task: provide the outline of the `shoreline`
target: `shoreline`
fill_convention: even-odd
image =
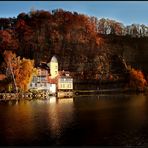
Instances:
[[[135,89],[137,90],[130,88],[125,88],[127,89],[123,88],[119,88],[121,89],[107,89],[93,90],[75,90],[75,95],[90,94],[99,94],[97,95],[102,94],[112,94],[125,93],[129,94],[138,93],[146,93],[147,92],[146,88],[145,90],[141,90]]]
[[[75,97],[79,96],[92,95],[99,95],[104,94],[108,95],[119,94],[125,94],[125,93],[129,95],[132,94],[137,94],[144,93],[144,94],[148,92],[147,89],[146,89],[142,91],[129,88],[118,88],[114,89],[107,89],[91,90],[73,90],[73,95],[71,96],[67,96],[61,97],[64,98]],[[50,97],[54,96],[58,98],[59,99],[60,99],[62,98],[57,96],[57,92],[56,94],[44,93],[43,92],[39,93],[23,92],[25,93],[20,92],[22,93],[12,93],[6,92],[8,93],[0,93],[0,101],[4,101],[19,100],[39,100],[37,99],[45,100],[49,98]]]

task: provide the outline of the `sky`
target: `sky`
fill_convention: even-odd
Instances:
[[[17,17],[18,14],[22,12],[28,13],[32,8],[36,10],[46,10],[50,11],[59,8],[61,8],[68,11],[74,11],[80,13],[85,14],[89,16],[94,16],[98,18],[106,18],[113,19],[122,23],[126,25],[129,25],[133,23],[142,24],[148,25],[148,1],[99,1],[0,1],[0,17]]]

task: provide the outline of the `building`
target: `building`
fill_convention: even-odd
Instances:
[[[50,94],[55,94],[56,92],[56,84],[50,84],[48,80],[49,74],[48,75],[48,70],[40,68],[38,68],[37,71],[37,75],[35,76],[33,76],[32,82],[30,84],[29,89],[40,90],[44,90],[49,91]]]
[[[58,93],[58,97],[65,97],[69,96],[69,97],[73,95],[73,79],[68,73],[64,73],[66,74],[59,76],[57,84],[57,88],[58,92],[57,95]]]
[[[58,90],[73,90],[73,78],[69,76],[70,77],[65,76],[61,76],[60,78],[59,76],[58,83]]]
[[[43,62],[38,65],[37,71],[37,75],[35,76],[33,76],[32,81],[29,86],[29,89],[32,90],[32,89],[37,90],[45,90],[50,92],[50,94],[55,94],[56,92],[56,84],[50,83],[49,80],[49,76],[50,74],[50,78],[54,79],[57,75],[58,77],[58,62],[55,56],[54,55],[51,59],[50,63],[46,64],[48,63]]]
[[[73,91],[73,79],[70,75],[69,72],[64,72],[66,71],[59,72],[58,69],[58,62],[56,57],[54,55],[51,59],[50,63],[48,63],[48,64],[44,62],[44,63],[42,62],[39,66],[37,70],[38,72],[36,76],[33,76],[32,82],[31,83],[29,87],[30,89],[41,90],[46,90],[50,92],[51,94],[55,94],[57,89],[58,93],[59,96],[59,93],[61,97],[61,94],[65,96],[71,96]]]
[[[58,62],[56,57],[54,55],[51,59],[50,63],[46,64],[48,65],[49,68],[50,66],[50,72],[51,78],[56,78],[54,77],[58,76]]]

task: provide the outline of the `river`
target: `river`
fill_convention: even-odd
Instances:
[[[120,146],[118,145],[127,146],[139,146],[148,145],[148,96],[141,94],[126,95],[126,94],[110,95],[86,96],[79,96],[74,98],[64,99],[56,99],[54,96],[46,100],[16,101],[0,102],[0,145],[20,145],[24,146],[31,145],[42,145],[42,146],[46,145],[57,146],[55,145],[82,146]]]

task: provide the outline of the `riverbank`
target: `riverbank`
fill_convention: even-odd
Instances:
[[[50,94],[49,92],[45,92],[43,91],[41,92],[25,92],[21,93],[23,92],[19,93],[0,93],[0,101],[4,101],[17,100],[26,100],[39,99],[43,99],[41,100],[46,99],[51,96],[53,96],[56,94]]]
[[[107,89],[93,90],[76,90],[74,94],[77,95],[82,95],[86,94],[84,95],[98,94],[98,95],[101,94],[107,94],[122,93],[132,94],[135,93],[147,93],[148,91],[148,89],[142,90],[137,90],[130,88],[118,88],[114,89]]]
[[[86,95],[93,95],[108,94],[106,95],[113,94],[129,94],[142,93],[146,93],[147,95],[148,91],[148,88],[147,88],[144,90],[137,90],[130,88],[115,88],[113,89],[105,89],[89,90],[73,90],[71,94],[70,95],[68,95],[63,92],[62,93],[62,97],[57,94],[60,92],[58,92],[55,94],[51,94],[48,92],[34,92],[18,93],[0,93],[0,101],[4,101],[19,100],[27,100],[40,99],[45,100],[49,98],[51,96],[56,96],[58,99],[63,98],[73,97],[77,96]],[[67,93],[69,94],[69,92],[65,92]]]

